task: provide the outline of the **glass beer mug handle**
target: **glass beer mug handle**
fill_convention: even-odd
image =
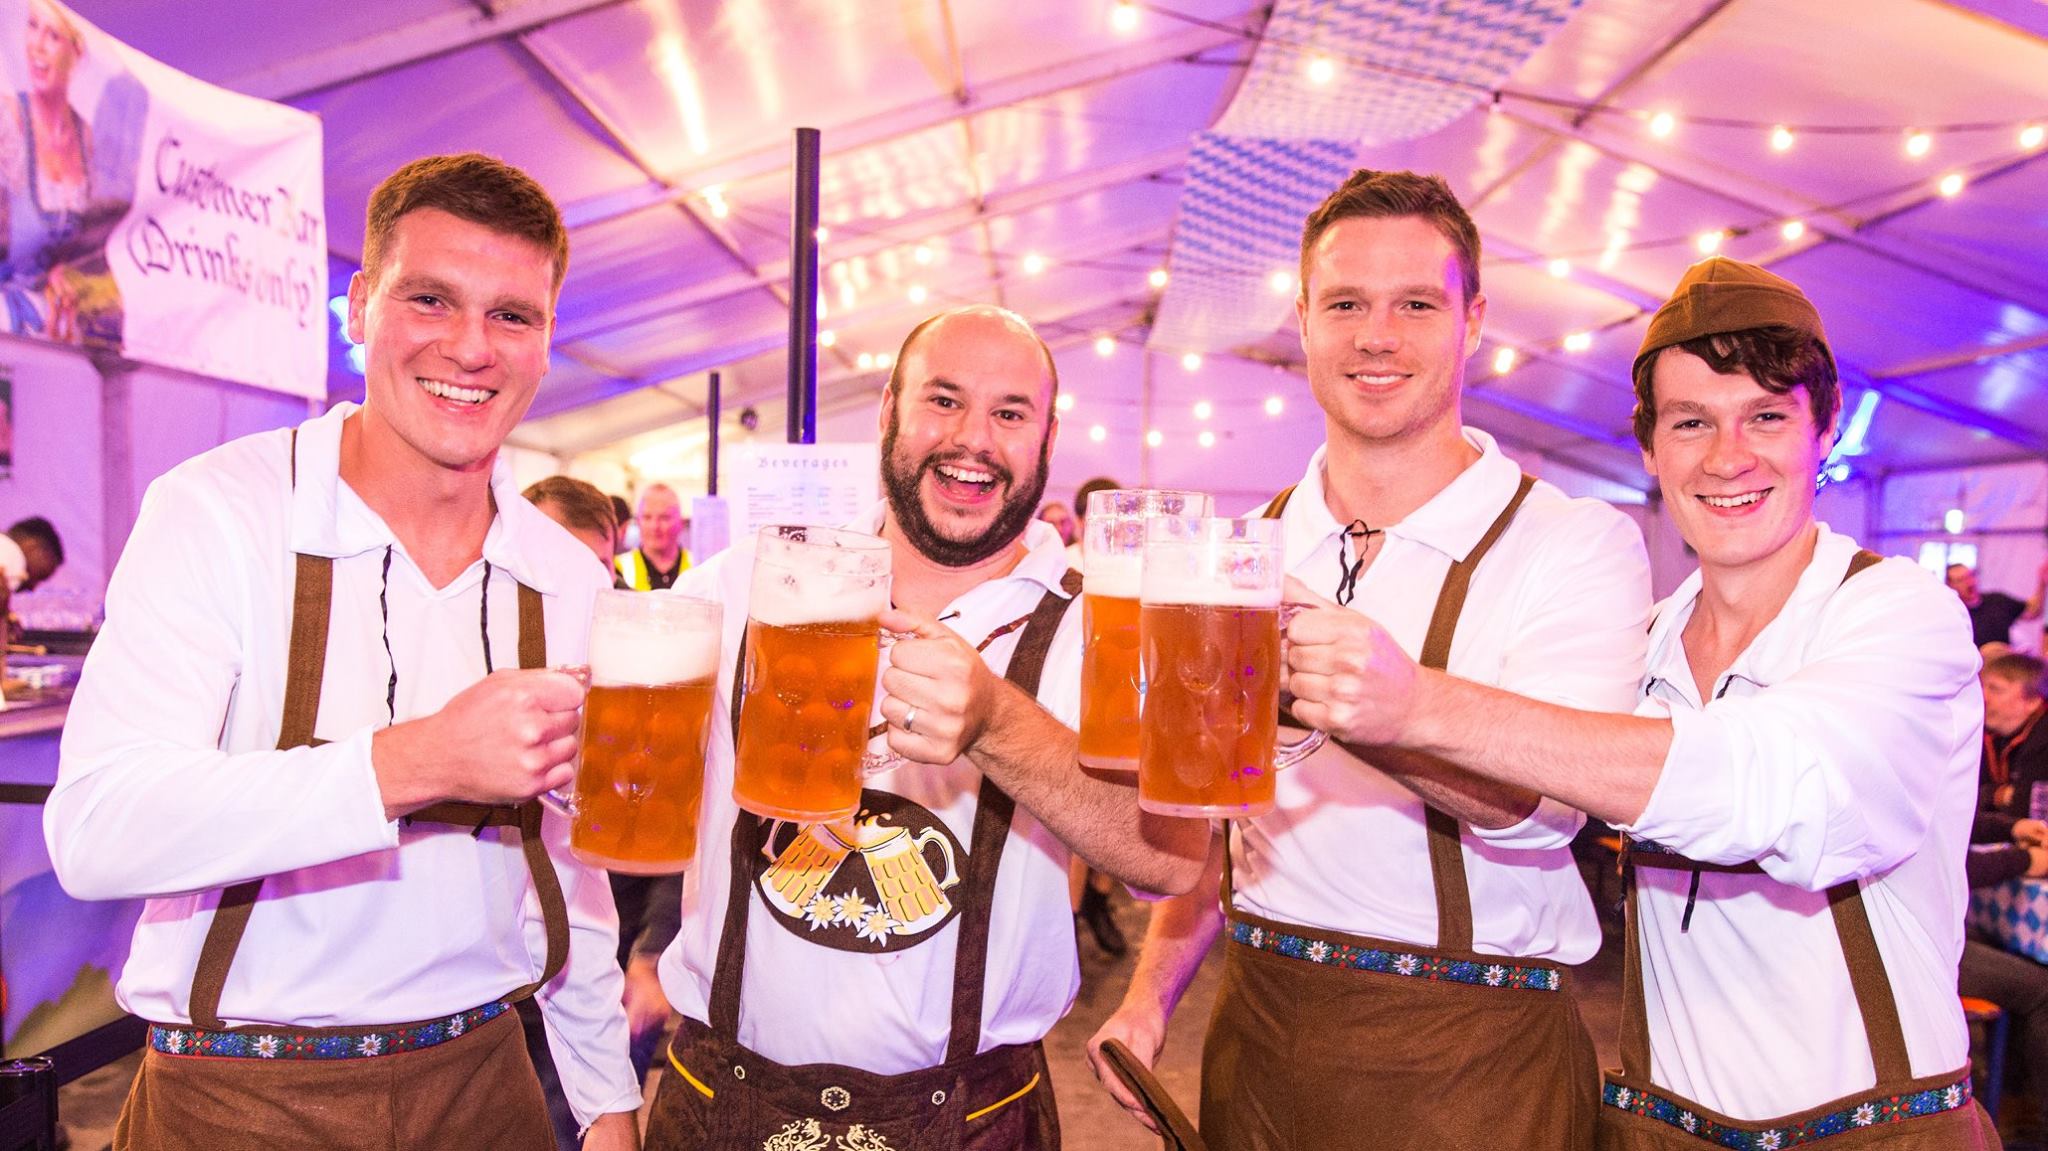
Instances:
[[[573,818],[576,813],[577,802],[573,795],[573,782],[567,786],[542,792],[538,797],[541,802],[563,816]]]
[[[1295,742],[1277,744],[1275,750],[1274,765],[1276,769],[1284,769],[1294,766],[1322,747],[1327,740],[1327,735],[1320,731],[1311,731],[1307,736]]]

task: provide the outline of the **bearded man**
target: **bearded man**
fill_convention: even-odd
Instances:
[[[759,819],[732,803],[732,692],[748,605],[752,540],[687,571],[675,590],[723,601],[726,622],[697,856],[686,878],[681,932],[658,964],[664,991],[683,1016],[649,1126],[648,1148],[755,1148],[770,1146],[1057,1148],[1059,1129],[1040,1041],[1071,1004],[1080,983],[1066,885],[1071,855],[1141,889],[1184,892],[1198,876],[1208,837],[1207,824],[1140,814],[1132,787],[1082,774],[1074,756],[1081,643],[1080,613],[1067,611],[1079,587],[1056,529],[1035,519],[1057,433],[1055,361],[1024,320],[999,308],[971,307],[936,316],[910,332],[882,398],[880,421],[885,502],[848,527],[882,536],[892,547],[892,605],[880,623],[898,636],[881,677],[876,716],[902,765],[868,778],[855,819],[812,827]]]

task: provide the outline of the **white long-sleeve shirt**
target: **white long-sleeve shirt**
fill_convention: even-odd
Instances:
[[[521,498],[502,459],[491,480],[497,509],[479,561],[444,588],[432,588],[385,524],[338,476],[341,427],[353,404],[300,426],[296,486],[291,478],[287,429],[248,436],[182,464],[152,484],[108,590],[106,624],[87,659],[65,728],[58,779],[44,814],[50,856],[63,886],[77,898],[149,898],[116,992],[125,1010],[156,1023],[187,1023],[193,974],[222,887],[263,876],[260,898],[227,979],[219,1011],[226,1022],[318,1026],[389,1024],[450,1015],[490,1001],[539,977],[545,962],[545,927],[515,830],[456,833],[386,820],[371,760],[371,734],[388,723],[386,635],[397,671],[396,719],[425,717],[485,674],[481,587],[489,563],[489,641],[496,668],[518,667],[517,580],[542,593],[550,662],[582,661],[593,597],[607,577],[579,543]],[[581,1121],[637,1107],[639,1092],[628,1058],[614,912],[605,876],[568,855],[566,820],[549,811],[542,829],[567,899],[572,941],[565,972],[537,995],[566,1094]],[[328,745],[278,751],[297,552],[333,557],[332,621],[316,735]],[[389,546],[388,625],[380,618],[381,569]]]
[[[738,1040],[757,1054],[784,1064],[832,1063],[890,1075],[936,1066],[946,1058],[959,919],[895,939],[884,952],[861,930],[878,910],[858,853],[853,853],[816,894],[802,918],[777,909],[764,898],[758,863],[749,914]],[[1067,884],[1068,848],[1021,805],[1014,814],[996,882],[990,922],[980,1050],[1040,1040],[1071,1006],[1080,981]],[[754,547],[750,538],[682,574],[673,591],[723,601],[725,632],[711,726],[697,855],[685,879],[681,929],[658,963],[659,977],[672,1004],[684,1014],[708,1023],[712,985],[731,883],[730,840],[740,812],[732,799],[733,753],[729,694],[747,615]],[[1023,537],[1029,553],[1010,573],[971,588],[939,614],[942,622],[972,644],[1029,613],[1069,570],[1065,549],[1053,528],[1033,520]],[[899,796],[923,810],[895,820],[937,818],[955,841],[952,863],[965,872],[982,776],[965,758],[947,766],[908,764],[869,779],[865,787]],[[1082,608],[1069,607],[1047,655],[1037,699],[1070,728],[1078,722]],[[1002,673],[1022,636],[1021,628],[993,641],[983,653],[989,667]],[[949,866],[929,842],[917,849],[942,883]],[[878,504],[852,529],[879,531],[883,507]],[[866,916],[848,915],[848,897],[867,899]],[[950,900],[962,897],[962,885],[943,889]]]
[[[1641,952],[1654,1084],[1737,1119],[1774,1119],[1872,1087],[1876,1081],[1868,1043],[1825,894],[1830,885],[1857,879],[1898,1008],[1915,1077],[1954,1071],[1968,1059],[1968,1037],[1955,992],[1967,897],[1964,867],[1981,753],[1982,701],[1967,615],[1959,600],[1935,577],[1903,559],[1892,558],[1841,582],[1858,544],[1821,526],[1814,556],[1785,606],[1701,699],[1686,659],[1681,635],[1701,589],[1696,572],[1659,609],[1639,714],[1671,719],[1674,739],[1655,790],[1631,833],[1707,863],[1758,862],[1766,875],[1702,872],[1689,927],[1682,926],[1691,871],[1638,867]]]
[[[1617,510],[1597,500],[1571,498],[1540,481],[1475,572],[1450,655],[1449,673],[1561,705],[1606,711],[1627,711],[1640,681],[1650,600],[1648,559],[1638,529]],[[1426,947],[1437,945],[1438,927],[1422,800],[1405,786],[1332,743],[1278,777],[1276,811],[1241,823],[1233,838],[1233,880],[1239,909],[1281,921]],[[1597,917],[1568,848],[1584,816],[1546,798],[1527,819],[1504,829],[1467,828],[1461,839],[1478,952],[1577,963],[1590,958],[1601,942]],[[1351,606],[1384,626],[1411,656],[1419,655],[1449,565],[1469,554],[1513,495],[1522,471],[1485,433],[1467,428],[1463,434],[1483,455],[1420,509],[1385,529],[1381,550],[1359,580]],[[1339,583],[1341,531],[1325,500],[1323,449],[1318,449],[1282,514],[1288,572],[1330,599]]]

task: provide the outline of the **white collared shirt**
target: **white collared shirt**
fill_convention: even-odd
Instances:
[[[877,955],[827,946],[821,940],[847,941],[852,924],[780,922],[755,883],[750,907],[738,1040],[760,1055],[784,1064],[833,1063],[887,1075],[937,1066],[946,1057],[959,916],[936,928],[914,946]],[[990,928],[979,1050],[1040,1040],[1069,1009],[1080,983],[1067,883],[1068,848],[1021,806],[1016,810],[997,876]],[[732,800],[733,752],[730,691],[747,615],[754,545],[750,538],[683,574],[673,592],[718,599],[725,605],[721,666],[714,705],[697,855],[685,881],[681,931],[660,959],[659,974],[672,1005],[688,1016],[708,1022],[710,990],[729,897],[731,836],[740,811]],[[1010,573],[972,588],[939,613],[945,624],[972,644],[1030,612],[1068,571],[1067,555],[1055,528],[1033,520],[1023,537],[1029,553]],[[971,843],[981,774],[964,759],[943,767],[910,764],[869,779],[866,787],[906,797],[939,818],[962,848]],[[1078,722],[1082,611],[1077,603],[1066,612],[1046,660],[1037,699],[1069,728]],[[1021,629],[994,641],[983,653],[989,668],[1003,672],[1021,636]],[[836,874],[818,895],[828,899],[853,894],[857,869]],[[878,505],[852,529],[879,532],[884,508]],[[937,852],[919,847],[936,873],[946,870]],[[967,856],[954,848],[962,873]]]
[[[27,557],[19,545],[12,537],[0,531],[0,579],[4,579],[7,590],[11,592],[18,591],[29,575]]]
[[[1449,659],[1451,674],[1557,704],[1602,711],[1624,711],[1631,705],[1642,664],[1650,599],[1648,561],[1640,533],[1622,513],[1601,501],[1572,498],[1540,481],[1474,574]],[[1437,908],[1428,857],[1424,804],[1413,791],[1332,743],[1278,777],[1276,811],[1238,824],[1231,863],[1239,908],[1288,923],[1432,948],[1438,942]],[[1596,915],[1567,846],[1585,817],[1546,798],[1527,819],[1504,829],[1466,828],[1462,842],[1478,952],[1579,963],[1593,955],[1601,940]],[[1467,556],[1514,494],[1522,470],[1484,433],[1467,427],[1463,434],[1483,455],[1434,497],[1398,524],[1386,525],[1381,550],[1359,579],[1351,606],[1383,625],[1410,656],[1419,655],[1445,575],[1453,562]],[[1341,529],[1325,503],[1324,449],[1318,449],[1282,514],[1288,572],[1328,599],[1339,584]]]
[[[298,428],[296,485],[292,480],[288,429],[248,436],[186,462],[152,483],[108,589],[106,622],[87,659],[64,732],[58,778],[44,815],[50,857],[65,888],[80,899],[149,898],[116,991],[123,1008],[155,1023],[188,1023],[193,972],[222,887],[264,876],[261,894],[226,982],[220,1009],[225,1022],[316,1027],[399,1023],[445,1016],[484,1004],[540,976],[546,958],[545,927],[515,830],[495,829],[476,837],[387,821],[371,760],[371,734],[388,723],[386,635],[397,670],[396,719],[428,716],[484,675],[481,560],[440,590],[431,586],[380,518],[338,477],[341,424],[356,406],[342,405]],[[537,995],[566,1094],[581,1122],[638,1106],[639,1091],[627,1057],[615,915],[605,876],[568,855],[566,820],[550,810],[543,831],[568,903],[572,944],[564,974]],[[490,481],[498,510],[482,549],[489,566],[489,643],[496,668],[518,667],[517,580],[542,593],[550,662],[582,661],[594,593],[608,581],[583,546],[521,498],[502,457]],[[316,736],[333,743],[278,751],[297,552],[333,557],[332,619]],[[379,593],[388,591],[389,627],[380,616]]]
[[[1955,992],[1967,896],[1964,866],[1981,752],[1982,700],[1967,614],[1952,591],[1908,560],[1894,558],[1841,582],[1858,544],[1821,526],[1814,556],[1784,606],[1701,701],[1681,640],[1702,585],[1696,572],[1659,609],[1639,714],[1671,718],[1674,739],[1655,790],[1631,833],[1710,864],[1757,861],[1767,875],[1703,872],[1688,928],[1683,923],[1691,871],[1637,868],[1642,955],[1654,1084],[1737,1119],[1776,1119],[1872,1087],[1876,1082],[1869,1047],[1825,893],[1834,884],[1857,879],[1899,1010],[1915,1077],[1957,1071],[1968,1057],[1968,1037]]]

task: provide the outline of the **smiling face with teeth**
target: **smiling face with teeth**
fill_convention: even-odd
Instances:
[[[399,483],[427,482],[437,474],[487,475],[500,445],[528,408],[547,369],[554,296],[552,257],[542,246],[430,207],[407,213],[396,222],[375,279],[359,272],[351,282],[349,332],[365,349],[366,399],[360,415],[364,445],[381,474]]]
[[[1014,544],[1034,516],[1046,482],[1047,464],[1058,426],[1053,406],[1055,383],[1045,347],[1020,319],[993,309],[968,309],[939,318],[921,329],[904,348],[884,399],[881,419],[883,480],[892,523],[915,550],[944,567],[965,568],[990,559]]]
[[[1805,567],[1814,530],[1815,479],[1833,444],[1833,430],[1816,427],[1808,395],[1802,386],[1783,392],[1768,391],[1746,372],[1718,373],[1701,358],[1677,347],[1664,349],[1654,364],[1655,428],[1643,458],[1646,469],[1658,479],[1664,500],[1685,540],[1698,554],[1702,570],[1710,576],[1757,568],[1773,561]]]
[[[1306,255],[1304,293],[1295,303],[1309,382],[1326,419],[1326,433],[1332,444],[1359,449],[1438,441],[1454,445],[1459,438],[1465,361],[1478,349],[1486,304],[1483,294],[1468,296],[1457,247],[1424,216],[1347,217],[1326,228]]]

